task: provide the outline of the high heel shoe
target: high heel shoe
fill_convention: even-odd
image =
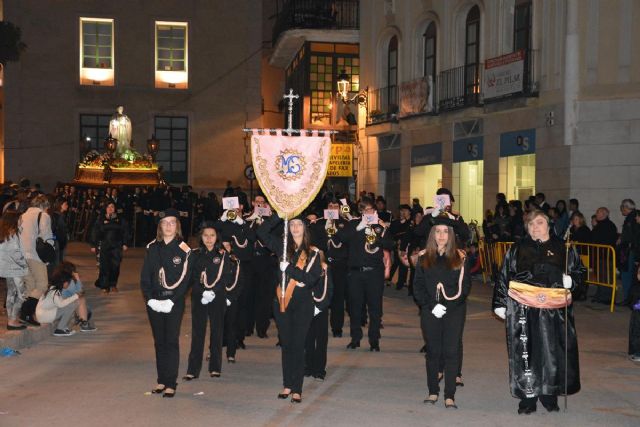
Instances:
[[[435,404],[438,400],[438,395],[430,395],[423,401],[423,403],[428,404],[435,405]],[[433,397],[435,396],[435,398]]]
[[[197,378],[196,376],[191,374],[188,374],[182,377],[182,379],[186,381],[189,381],[193,380]]]
[[[462,377],[456,377],[456,387],[464,387],[464,383],[462,379]]]
[[[156,394],[158,394],[163,393],[166,388],[166,386],[159,384],[151,391],[151,393]]]
[[[285,393],[286,392],[282,392],[277,395],[278,399],[286,399],[290,396],[291,392]]]
[[[221,373],[217,372],[210,372],[210,377],[214,378],[218,378],[221,377]]]
[[[302,402],[302,398],[300,394],[296,393],[294,393],[291,398],[291,402],[294,403],[300,403]],[[294,396],[297,395],[298,397]]]
[[[454,400],[452,399],[446,399],[445,402],[445,408],[458,409],[457,405],[456,405]]]
[[[162,398],[172,398],[175,396],[176,390],[174,389],[167,388],[164,392],[162,396],[164,397]]]

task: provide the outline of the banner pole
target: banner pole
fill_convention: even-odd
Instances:
[[[283,249],[283,254],[282,261],[287,263],[287,255],[288,233],[288,216],[285,216],[284,223]],[[284,270],[282,273],[281,296],[283,304],[284,304],[285,295],[286,277],[286,273]]]

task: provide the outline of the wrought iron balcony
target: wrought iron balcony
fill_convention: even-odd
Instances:
[[[273,29],[272,40],[274,46],[278,39],[283,32],[293,29],[344,29],[355,30],[359,29],[359,0],[286,0],[283,5],[281,10],[277,12],[276,22]]]
[[[479,106],[481,98],[480,98],[482,79],[482,73],[483,63],[466,65],[443,71],[438,76],[438,107],[440,111],[444,111],[473,106]]]
[[[398,98],[398,86],[392,86],[368,90],[368,104],[367,108],[368,112],[368,116],[367,120],[368,124],[372,124],[384,122],[397,119],[399,111]]]

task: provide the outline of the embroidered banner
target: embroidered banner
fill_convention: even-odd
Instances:
[[[327,172],[331,148],[331,142],[329,136],[295,136],[291,137],[283,135],[279,132],[275,135],[261,135],[254,131],[251,140],[251,155],[256,177],[262,189],[272,206],[282,218],[291,218],[301,213],[315,197],[323,185]]]

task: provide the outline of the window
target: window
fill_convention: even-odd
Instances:
[[[334,75],[333,60],[333,56],[315,55],[310,56],[310,77],[311,99],[311,124],[330,124],[332,101]]]
[[[188,87],[188,28],[187,23],[165,22],[156,22],[156,58],[155,79],[157,88],[171,88],[184,89]]]
[[[529,0],[520,1],[516,1],[514,17],[514,52],[523,49],[528,52],[531,48],[531,1]]]
[[[180,117],[156,116],[154,122],[155,136],[160,142],[158,153],[156,157],[158,165],[162,167],[163,171],[163,178],[168,182],[172,184],[186,184],[188,181],[188,117]]]
[[[112,116],[108,114],[80,114],[80,137],[81,141],[80,146],[80,156],[91,150],[96,150],[101,151],[103,148],[103,144],[109,133],[109,122]]]
[[[113,19],[88,18],[80,18],[80,85],[101,85],[110,86],[114,85],[114,23]]]
[[[480,24],[480,11],[477,5],[470,9],[467,15],[466,21],[465,40],[465,97],[468,103],[475,103],[480,90],[479,73]]]
[[[427,77],[430,76],[435,80],[436,70],[436,26],[434,22],[431,22],[427,27],[425,32],[423,35],[423,47],[424,50],[423,55],[424,59],[423,76]]]
[[[388,103],[389,112],[393,113],[397,112],[398,104],[397,99],[398,87],[397,89],[398,57],[398,40],[396,36],[393,36],[389,42],[388,51],[387,73]]]

